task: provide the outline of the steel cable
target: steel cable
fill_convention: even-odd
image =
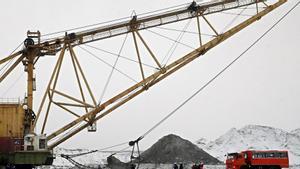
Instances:
[[[135,60],[130,58],[123,55],[118,55],[118,54],[111,52],[107,50],[101,49],[101,48],[86,44],[82,44],[84,45],[97,50],[105,53],[113,55],[118,57],[119,56],[119,57],[129,61],[134,62],[138,64],[139,62]],[[145,63],[140,63],[144,66],[146,66],[150,68],[157,69],[156,67],[150,65]]]
[[[169,50],[166,55],[161,62],[163,63],[165,61],[165,65],[167,64],[171,57],[174,53],[176,49],[177,48],[179,43],[183,37],[187,28],[188,28],[191,22],[191,18],[186,24],[183,29],[180,33],[175,42],[174,42]],[[164,60],[166,59],[166,61]]]
[[[157,123],[151,128],[142,135],[141,138],[144,138],[156,128],[160,125],[175,113],[182,107],[186,104],[192,99],[209,85],[215,80],[222,74],[231,66],[236,62],[246,53],[253,47],[264,37],[288,15],[291,12],[300,4],[300,1],[298,1],[291,9],[276,22],[266,31],[256,40],[245,50],[236,58],[225,67],[217,74],[210,80],[193,94],[189,97],[172,111],[170,113]]]
[[[61,33],[64,33],[69,31],[73,31],[75,30],[87,28],[96,26],[110,23],[118,21],[121,21],[127,19],[131,19],[131,17],[122,17],[124,18],[120,18],[108,21],[98,23],[94,24],[87,25],[79,27],[76,27],[60,31],[49,33],[43,35],[40,37],[44,37],[54,35]],[[183,7],[190,4],[191,3],[186,3],[182,4],[170,7],[157,10],[149,12],[139,14],[136,16],[141,16],[155,13],[171,9],[181,7]]]
[[[80,46],[77,46],[86,52],[87,53],[94,57],[98,60],[102,62],[108,66],[111,67],[112,67],[114,66],[100,58],[96,55],[88,50]],[[133,78],[120,70],[116,68],[115,69],[115,70],[123,75],[129,79],[135,82],[136,83],[138,83],[138,81],[137,81]]]
[[[10,59],[10,61],[5,64],[5,65],[0,68],[0,73],[5,67],[5,69],[1,75],[2,76],[6,70],[7,70],[10,65],[8,65],[12,63],[12,62],[15,58],[14,59]],[[19,48],[20,48],[23,43],[22,41],[10,54],[11,55]]]
[[[117,57],[114,63],[110,73],[106,82],[103,90],[99,100],[98,102],[99,102],[98,104],[100,105],[102,101],[106,91],[110,82],[114,71],[116,66],[117,66],[118,61],[120,57],[121,53],[123,49],[128,36],[128,35],[127,33],[124,39],[120,49]]]
[[[300,4],[300,1],[299,1],[286,13],[266,31],[256,40],[247,48],[237,57],[226,66],[217,74],[211,79],[206,83],[199,89],[189,97],[178,106],[166,116],[143,134],[140,138],[144,138],[156,128],[175,113],[182,107],[186,104],[197,95],[202,91],[209,85],[214,81],[229,68],[241,58],[245,54],[253,47],[264,37],[276,26],[291,12]],[[120,152],[125,150],[129,148],[130,146],[127,147],[117,152]],[[118,144],[116,145],[123,145],[129,143],[127,142],[123,142],[125,143]],[[116,146],[111,146],[107,148],[115,147]],[[112,154],[113,155],[117,153]]]
[[[157,29],[167,30],[179,32],[182,32],[182,30],[175,29],[171,28],[161,27],[154,27]],[[197,35],[199,35],[199,33],[198,32],[186,31],[184,32]],[[206,36],[213,37],[216,35],[205,34],[207,33],[201,33],[201,35]]]
[[[239,12],[239,14],[234,17],[221,31],[222,33],[228,29],[239,17],[240,16],[241,16],[243,12],[247,9],[247,7],[243,9]]]
[[[177,42],[177,41],[173,39],[161,34],[151,30],[147,29],[146,30],[148,31],[159,36],[174,42]],[[188,48],[195,50],[197,48],[192,47],[192,46],[185,44],[181,42],[178,42],[180,44]]]

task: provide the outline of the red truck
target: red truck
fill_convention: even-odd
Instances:
[[[239,153],[233,153],[227,154],[226,165],[226,169],[275,169],[288,168],[289,164],[288,151],[270,150],[263,151],[255,150],[246,150],[248,151],[243,151]]]

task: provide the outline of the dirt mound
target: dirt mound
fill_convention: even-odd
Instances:
[[[166,136],[165,136],[159,140],[147,150],[142,153],[141,156],[141,162],[144,163],[166,163],[164,164],[177,162],[192,163],[202,161],[206,164],[220,164],[221,162],[204,151],[189,141],[181,138],[181,137],[171,134]]]

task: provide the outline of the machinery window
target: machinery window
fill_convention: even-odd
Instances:
[[[253,158],[266,158],[266,154],[264,153],[254,153],[253,156]]]
[[[288,157],[287,152],[269,152],[265,153],[261,152],[255,152],[257,153],[253,153],[252,158],[286,158]]]
[[[274,158],[275,157],[274,153],[270,152],[272,153],[267,153],[266,156],[266,158]]]
[[[282,152],[279,154],[281,158],[287,158],[288,156],[287,152]]]
[[[39,149],[46,149],[46,140],[44,139],[40,139],[39,142]]]
[[[232,153],[227,155],[227,159],[236,159],[238,155],[237,153]]]

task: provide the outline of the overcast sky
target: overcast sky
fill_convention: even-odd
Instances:
[[[289,131],[300,127],[300,74],[299,44],[300,40],[300,11],[298,7],[254,47],[208,87],[144,139],[140,144],[143,149],[147,148],[162,136],[172,133],[177,134],[184,138],[194,141],[202,137],[212,141],[233,127],[240,128],[248,124],[265,125],[280,128]],[[95,134],[83,131],[62,145],[71,148],[83,147],[96,149],[135,139],[146,131],[201,87],[223,68],[242,52],[293,6],[297,2],[290,0],[289,2],[209,52],[189,65],[98,122],[98,130]],[[27,30],[39,30],[43,34],[60,31],[72,28],[130,16],[133,10],[138,14],[189,2],[185,0],[151,0],[107,1],[91,0],[87,1],[55,0],[29,0],[25,1],[12,0],[1,2],[0,11],[1,30],[0,35],[0,58],[5,57],[26,38]],[[85,70],[97,98],[100,98],[101,92],[111,68],[107,67],[77,48],[79,60],[87,67]],[[0,85],[0,97],[23,97],[25,92],[25,75],[21,66]],[[36,67],[37,87],[34,104],[36,111],[50,74],[50,70],[54,67],[55,56],[42,57]],[[114,72],[111,84],[104,96],[104,101],[132,84],[130,80],[119,74]],[[73,118],[59,109],[53,108],[54,114],[50,116],[48,132],[52,132],[59,124],[65,124]],[[157,53],[166,53],[170,46],[163,40],[146,32],[141,32],[149,42],[150,46],[154,48],[165,45],[162,49],[157,49]],[[118,39],[97,43],[92,45],[117,53],[125,36]],[[71,93],[73,89],[71,85],[77,87],[75,82],[69,75],[67,69],[62,75],[59,87],[64,91]],[[123,55],[136,59],[131,35],[128,36]],[[221,19],[223,16],[210,16],[211,22],[218,27],[223,28],[227,23]],[[182,40],[186,43],[196,47],[198,43],[196,35],[187,35]],[[120,63],[118,68],[127,73],[132,72],[129,63]],[[174,52],[174,59],[192,50],[184,48]],[[172,32],[164,31],[163,34],[176,39],[178,32]],[[139,68],[134,64],[136,69],[132,76],[136,79],[140,80]],[[114,59],[98,52],[99,57],[107,58],[109,63],[114,63]],[[182,29],[187,22],[173,25],[177,29]],[[195,31],[195,27],[189,29]],[[191,42],[190,38],[196,40]],[[102,69],[97,70],[97,66]]]

